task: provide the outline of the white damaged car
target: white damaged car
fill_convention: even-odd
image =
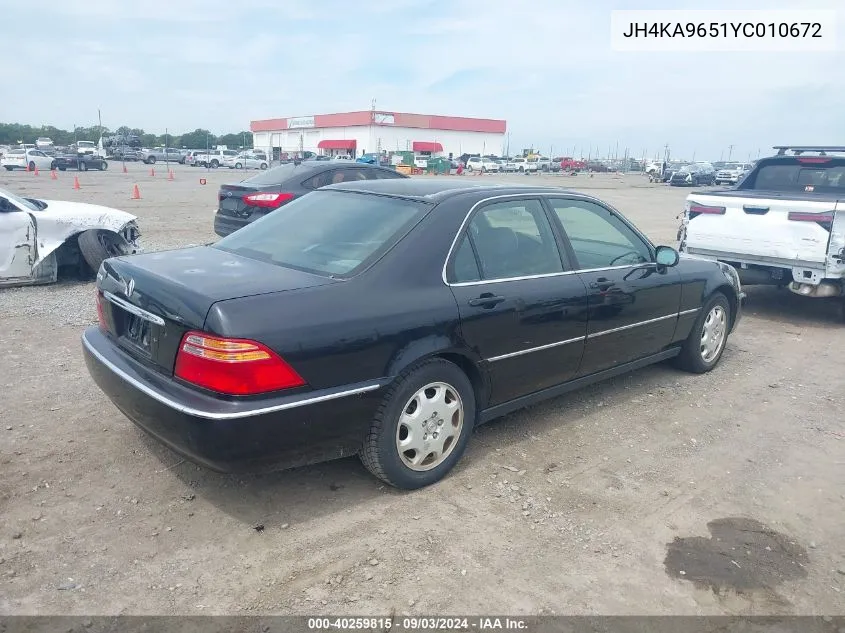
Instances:
[[[57,280],[60,268],[69,269],[79,278],[93,277],[103,261],[110,257],[134,254],[142,251],[138,241],[140,234],[135,216],[117,209],[85,203],[24,198],[0,188],[0,287],[53,283]]]

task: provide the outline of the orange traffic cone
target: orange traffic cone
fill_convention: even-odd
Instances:
[[[154,167],[151,167],[150,174],[151,177],[155,177],[155,171]]]
[[[78,190],[81,188],[80,185],[78,178],[78,176],[74,176],[74,181],[73,188],[74,190]]]
[[[133,191],[131,199],[136,200],[140,200],[141,198],[139,187],[136,183],[133,189]]]
[[[39,170],[36,164],[34,171],[34,175],[37,176],[39,175]]]
[[[172,170],[168,170],[168,180],[173,181],[174,179],[174,173]]]
[[[128,173],[128,171],[125,162],[123,165],[122,171],[124,174]]]
[[[51,179],[53,180],[57,180],[57,173],[55,169],[52,169],[51,172]]]

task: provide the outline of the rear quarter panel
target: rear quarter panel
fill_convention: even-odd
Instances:
[[[315,389],[341,386],[365,380],[395,376],[424,357],[445,353],[457,354],[471,361],[479,361],[461,342],[459,314],[453,294],[441,279],[441,272],[451,243],[469,207],[459,205],[455,213],[444,210],[429,215],[375,265],[355,278],[331,286],[268,294],[220,302],[210,308],[205,327],[210,332],[259,340],[278,352]]]

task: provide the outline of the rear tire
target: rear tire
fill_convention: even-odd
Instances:
[[[78,171],[86,171],[88,170],[88,166],[86,162],[84,161],[79,161],[78,166]]]
[[[105,171],[108,167],[108,163],[104,160],[102,160],[97,168],[101,171]]]
[[[36,165],[34,161],[30,161],[29,165],[28,166],[30,171],[35,171],[36,167]]]
[[[266,170],[268,167],[267,163],[261,163],[259,168],[261,169],[259,170]]]
[[[475,421],[475,396],[471,382],[457,366],[443,359],[432,359],[404,371],[389,388],[377,411],[359,455],[363,464],[374,476],[395,487],[408,490],[422,488],[441,480],[460,459],[468,443]],[[430,452],[415,468],[408,464],[424,451],[441,449],[440,458],[434,458]],[[419,442],[420,449],[406,449],[400,452],[400,443],[413,439]],[[421,413],[430,409],[432,414],[422,417]],[[426,464],[428,457],[432,457],[430,464]],[[414,419],[414,413],[421,414]]]
[[[78,236],[78,245],[84,259],[94,272],[98,271],[103,261],[107,258],[130,254],[123,239],[114,233],[97,229],[85,231]]]
[[[149,164],[154,165],[156,162],[156,157],[154,156],[150,156],[147,160],[146,162]]]
[[[720,292],[715,292],[705,303],[699,314],[687,339],[682,346],[681,352],[675,359],[677,366],[686,371],[699,374],[708,372],[714,368],[720,360],[726,346],[730,328],[731,318],[731,311],[730,304],[726,296]]]
[[[234,169],[242,169],[243,166],[242,163],[236,163],[234,167],[236,168]]]
[[[219,166],[219,161],[218,161],[215,159],[211,161],[210,166],[213,169],[217,169]]]

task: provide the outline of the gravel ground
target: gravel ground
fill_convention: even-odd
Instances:
[[[385,615],[389,613],[640,614],[845,614],[845,548],[843,544],[845,481],[842,409],[845,378],[833,364],[845,342],[835,306],[768,289],[750,289],[747,311],[717,371],[693,377],[661,364],[521,411],[477,430],[457,471],[440,484],[411,494],[381,486],[353,458],[261,477],[220,476],[186,462],[137,431],[92,384],[80,356],[79,334],[95,317],[91,283],[64,282],[57,285],[0,291],[0,386],[0,614],[201,614],[272,613]],[[153,179],[147,166],[129,165],[129,172],[80,173],[81,191],[72,190],[73,175],[0,174],[0,186],[28,195],[86,201],[120,208],[138,214],[146,250],[158,250],[211,241],[217,184],[241,177],[237,173],[176,168],[171,182],[160,165]],[[685,191],[646,183],[640,176],[564,177],[484,176],[492,180],[554,182],[592,192],[618,207],[656,241],[673,244]],[[137,182],[143,199],[129,200]]]

